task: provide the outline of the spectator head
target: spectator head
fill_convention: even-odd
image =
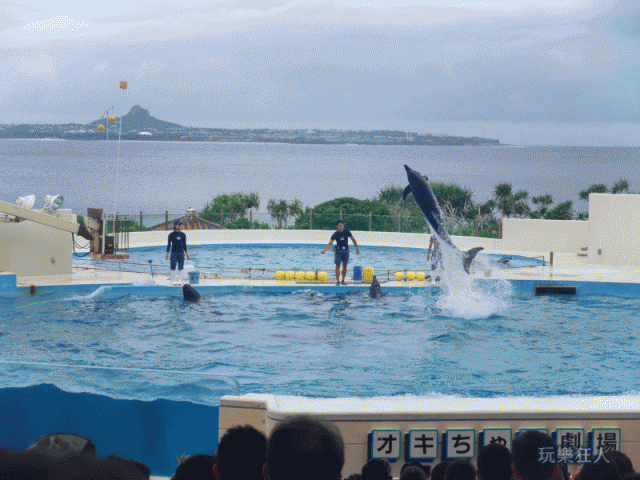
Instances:
[[[577,480],[620,480],[621,478],[615,466],[612,462],[608,463],[604,461],[601,461],[597,463],[585,463],[577,476]]]
[[[214,469],[215,460],[212,455],[197,454],[185,458],[178,466],[170,480],[215,480]]]
[[[433,469],[431,473],[431,480],[445,480],[445,476],[446,470],[450,462],[444,461],[436,465]]]
[[[475,480],[476,476],[475,468],[473,466],[468,460],[459,459],[450,463],[447,467],[445,473],[445,480]]]
[[[512,473],[512,461],[510,452],[505,446],[497,443],[492,443],[483,447],[478,454],[477,461],[477,475],[480,480],[510,480]]]
[[[78,453],[73,453],[53,461],[61,468],[64,480],[147,480],[149,478],[135,462],[116,456],[112,456],[102,459],[93,458],[84,454]]]
[[[391,476],[390,474],[391,470],[390,464],[388,460],[378,459],[372,459],[365,464],[362,469],[362,480],[389,480]]]
[[[324,424],[304,415],[286,420],[278,425],[271,434],[267,443],[266,462],[263,469],[265,480],[295,480],[302,478],[309,480],[339,480],[344,462],[344,442],[339,432],[332,424]]]
[[[429,478],[431,473],[431,467],[430,465],[426,465],[419,462],[408,462],[403,465],[400,472],[402,476],[402,474],[407,468],[412,467],[416,467],[421,469],[424,474],[426,478]]]
[[[46,453],[54,458],[61,458],[72,453],[81,453],[93,458],[96,458],[96,448],[92,441],[77,434],[59,433],[53,433],[44,435],[38,438],[27,450],[38,450]]]
[[[606,453],[605,455],[615,466],[621,478],[628,474],[634,472],[633,464],[632,463],[628,456],[621,452],[616,450]]]
[[[409,466],[401,473],[400,480],[427,480],[427,477],[424,472],[422,468],[415,466]]]
[[[511,447],[513,479],[532,480],[549,480],[554,472],[554,470],[559,470],[558,466],[551,463],[543,463],[538,461],[539,457],[538,449],[542,447],[551,447],[555,451],[557,447],[554,441],[546,434],[536,430],[529,430],[515,436]]]
[[[247,425],[230,428],[221,438],[217,448],[217,462],[213,467],[217,474],[218,480],[263,480],[262,468],[265,462],[267,440],[265,435],[254,428]]]

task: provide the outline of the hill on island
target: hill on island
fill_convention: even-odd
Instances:
[[[151,116],[148,110],[138,105],[134,105],[129,112],[122,117],[123,129],[127,131],[131,130],[142,131],[153,131],[157,132],[172,131],[186,128],[181,125],[157,119]],[[101,124],[107,126],[108,121],[104,118],[86,125],[94,130]],[[117,126],[119,120],[115,121]]]

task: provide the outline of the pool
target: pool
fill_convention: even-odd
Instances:
[[[230,245],[198,245],[189,247],[191,261],[185,259],[186,264],[193,264],[195,268],[204,272],[216,272],[225,276],[252,277],[273,277],[276,270],[317,270],[326,271],[331,278],[335,268],[333,252],[329,251],[324,255],[320,253],[326,244],[311,245],[307,244],[284,245],[280,244],[232,244]],[[431,263],[427,260],[426,249],[371,246],[363,246],[359,255],[351,247],[349,266],[351,275],[353,266],[373,267],[376,272],[390,271],[392,278],[395,271],[430,271]],[[129,250],[130,260],[121,262],[95,260],[88,257],[77,257],[73,259],[74,265],[94,265],[103,268],[119,268],[130,271],[142,271],[169,274],[168,262],[165,258],[167,246],[133,248]],[[543,263],[541,259],[512,255],[480,254],[477,258],[495,262],[502,258],[509,258],[508,263],[495,264],[496,268],[521,267],[540,265]]]

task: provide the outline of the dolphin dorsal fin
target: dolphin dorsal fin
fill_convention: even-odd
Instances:
[[[411,186],[409,185],[404,189],[403,194],[403,201],[404,201],[409,193],[411,193]]]

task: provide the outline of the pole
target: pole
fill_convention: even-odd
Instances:
[[[372,229],[372,213],[370,210],[369,215],[369,230],[371,233]]]
[[[252,209],[250,209],[249,221],[250,223],[250,229],[252,229]]]
[[[114,249],[115,247],[116,215],[117,199],[119,192],[119,174],[120,152],[121,137],[122,127],[122,116],[124,97],[122,97],[121,104],[121,113],[119,129],[118,144],[117,154],[116,169],[116,187],[114,199],[114,222],[113,226],[114,242]],[[127,81],[120,81],[120,88],[126,90],[127,88]]]
[[[312,208],[310,211],[310,230],[312,230]]]

